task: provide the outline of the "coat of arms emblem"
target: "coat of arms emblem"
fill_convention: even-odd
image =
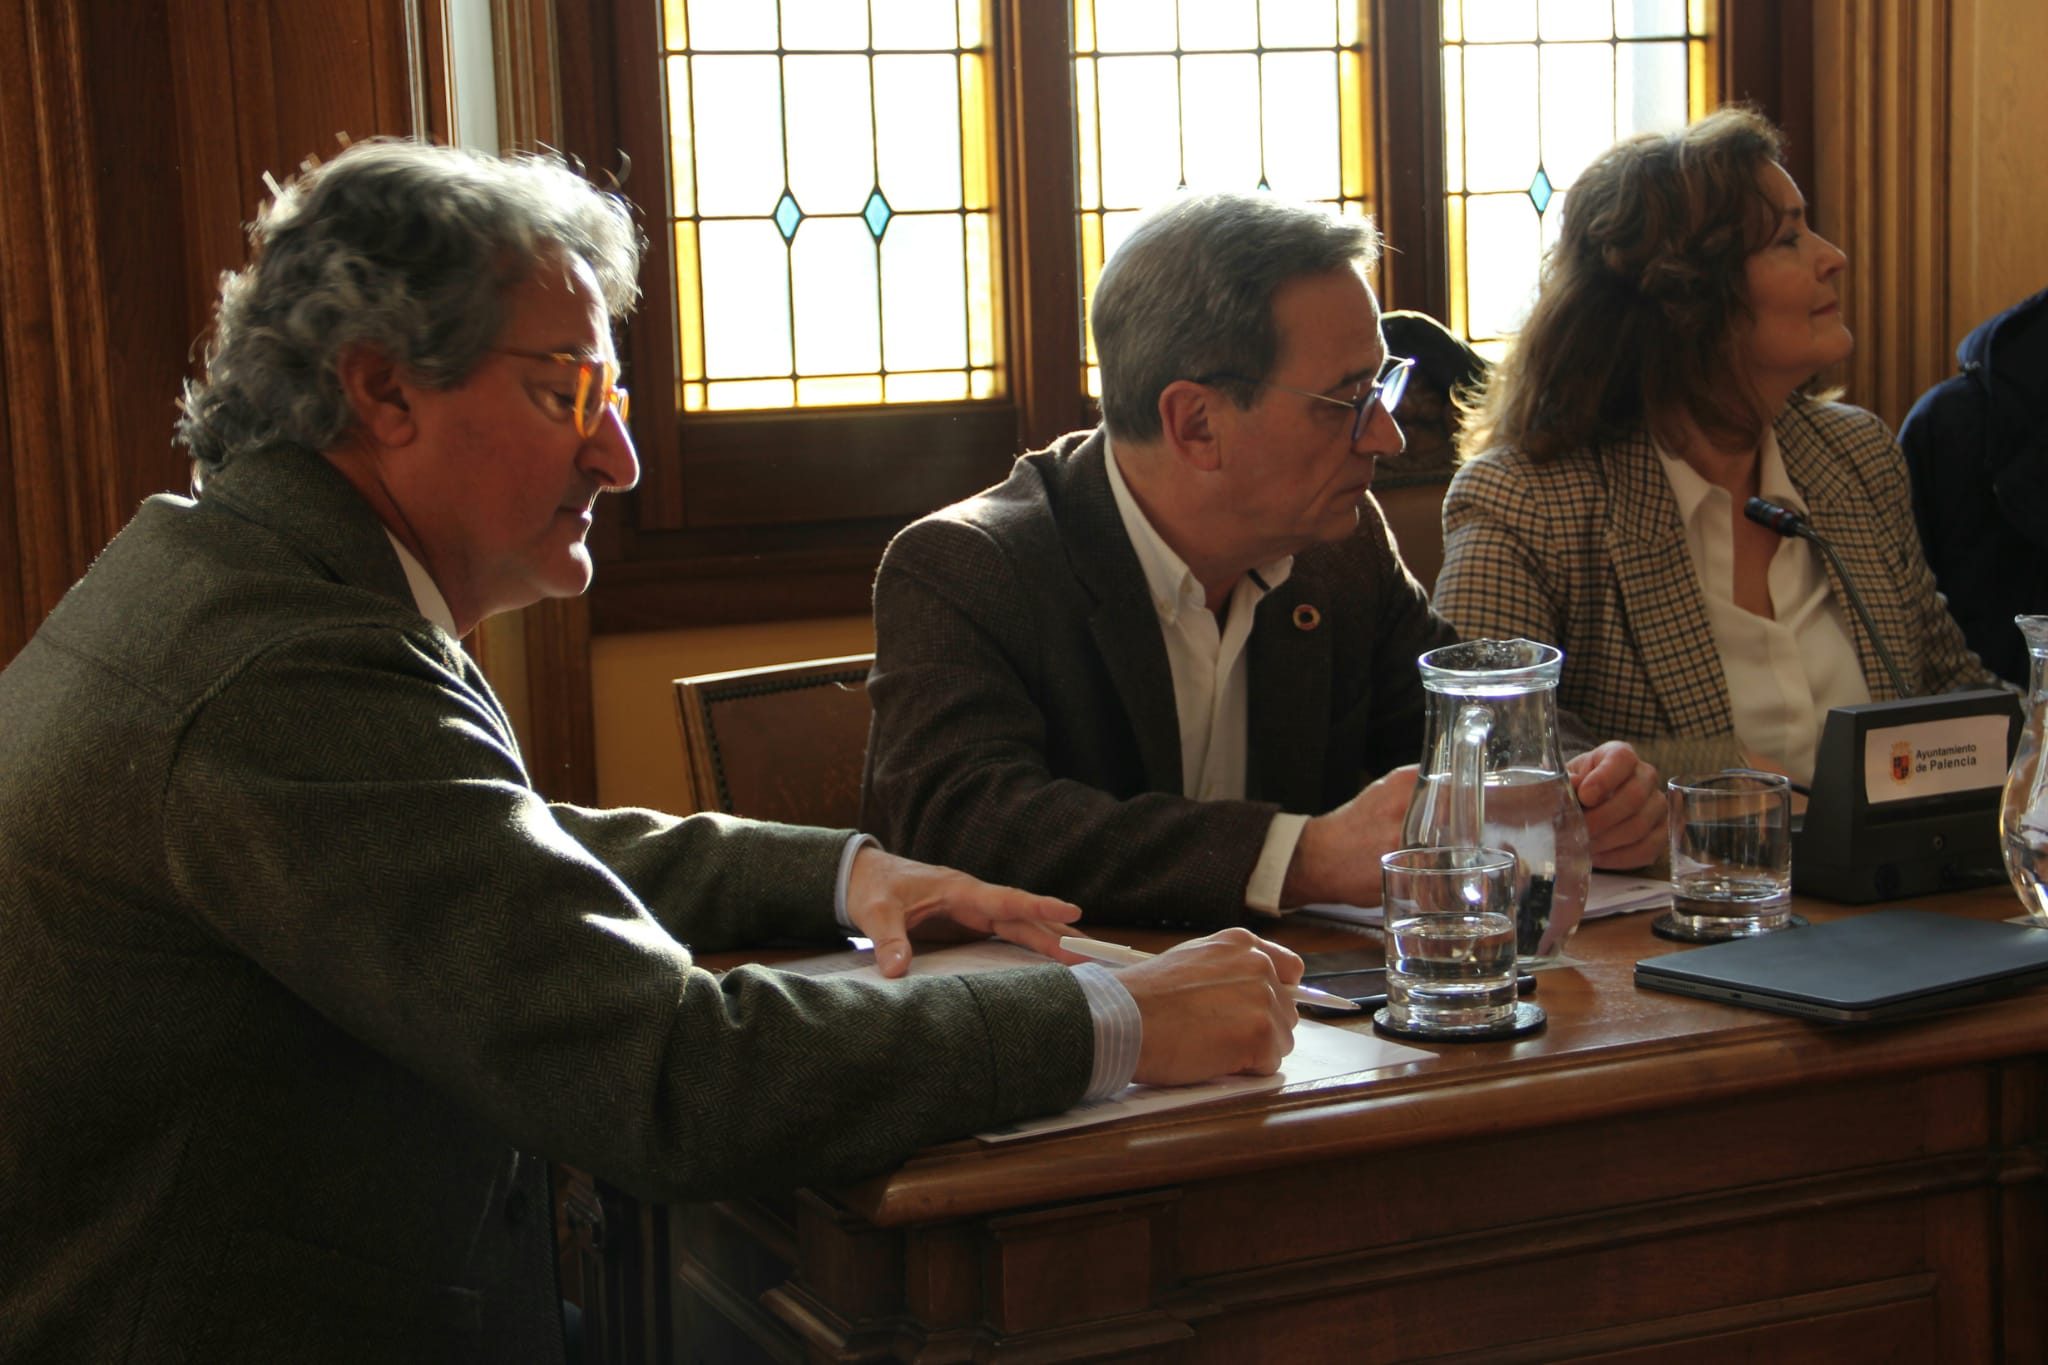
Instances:
[[[1890,773],[1894,782],[1904,784],[1910,779],[1912,772],[1912,747],[1909,741],[1901,741],[1892,745],[1890,755]]]

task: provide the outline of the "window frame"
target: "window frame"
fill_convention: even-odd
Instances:
[[[667,229],[667,165],[659,65],[659,0],[552,0],[553,23],[536,26],[545,45],[500,67],[531,74],[539,102],[558,108],[563,148],[600,174],[631,160],[623,188],[649,233],[641,308],[621,339],[637,401],[632,422],[644,469],[636,492],[603,500],[591,544],[599,569],[588,603],[593,634],[862,613],[868,610],[873,570],[890,535],[916,517],[1000,480],[1017,454],[1096,421],[1083,374],[1070,7],[1037,0],[990,0],[988,19],[1002,291],[999,308],[1009,391],[1003,399],[956,403],[679,414],[676,403],[654,399],[674,392],[673,241]],[[1359,0],[1369,79],[1369,206],[1392,244],[1381,265],[1382,305],[1447,316],[1440,5],[1433,0]],[[1752,99],[1793,133],[1799,159],[1811,118],[1810,0],[1710,0],[1722,90]],[[540,9],[550,0],[511,0]]]
[[[600,569],[589,600],[594,633],[865,612],[875,564],[888,537],[917,516],[999,481],[1017,453],[1095,420],[1078,378],[1078,236],[1071,212],[1009,212],[1007,205],[1070,205],[1074,199],[1072,106],[1066,29],[1044,21],[1051,8],[1023,0],[992,0],[988,28],[1003,292],[998,306],[1008,383],[1004,398],[966,402],[682,414],[653,395],[675,392],[674,255],[667,224],[667,158],[659,63],[639,57],[611,64],[603,53],[657,54],[661,49],[659,5],[648,0],[555,0],[564,149],[601,173],[631,159],[623,188],[650,237],[642,274],[643,305],[621,337],[636,401],[632,429],[642,455],[642,483],[633,493],[604,500],[591,544]]]

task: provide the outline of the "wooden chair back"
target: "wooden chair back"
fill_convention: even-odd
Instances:
[[[693,808],[763,819],[836,828],[853,828],[857,823],[870,708],[865,689],[872,653],[681,678],[675,684]]]

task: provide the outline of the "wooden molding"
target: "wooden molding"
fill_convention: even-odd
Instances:
[[[984,449],[1006,454],[1047,444],[1062,434],[1095,421],[1080,372],[1084,321],[1080,303],[1081,253],[1077,219],[1072,212],[1019,213],[1017,204],[1072,205],[1078,202],[1071,21],[1064,25],[1025,23],[1026,10],[1044,0],[1011,0],[996,5],[994,80],[998,153],[997,221],[1004,247],[1009,374],[1017,409],[1016,445],[1008,452],[995,445]]]
[[[1450,318],[1448,252],[1444,223],[1445,179],[1442,98],[1443,69],[1441,12],[1439,6],[1412,4],[1404,0],[1373,0],[1367,40],[1375,116],[1373,211],[1390,247],[1382,261],[1383,307],[1420,311],[1445,322]]]
[[[2040,129],[2048,110],[2048,88],[2038,75],[2039,54],[2048,49],[2048,6],[2011,4],[2008,0],[1950,0],[1950,110],[1946,206],[1949,240],[1947,363],[1952,363],[1952,347],[1979,324],[2048,284],[2048,254],[2041,249],[2042,225],[2048,222],[2048,174],[2044,174]]]
[[[561,147],[562,119],[559,70],[556,58],[556,21],[554,0],[491,0],[496,56],[496,79],[499,145],[506,151]]]
[[[1787,142],[1786,168],[1809,196],[1811,211],[1824,217],[1826,208],[1814,198],[1813,0],[1721,0],[1717,20],[1708,41],[1719,78],[1720,103],[1745,102],[1754,104],[1784,132]]]
[[[19,568],[0,613],[0,663],[11,657],[132,511],[126,498],[114,407],[117,385],[131,373],[111,355],[99,188],[104,172],[95,138],[94,100],[100,83],[89,48],[92,16],[82,0],[24,0],[0,13],[0,50],[11,52],[14,75],[0,85],[0,354],[6,378],[4,531],[9,539],[4,559]]]
[[[1858,346],[1838,377],[1849,401],[1873,410],[1895,429],[1919,394],[1952,371],[1948,290],[1950,267],[1947,209],[1949,200],[1950,0],[1871,5],[1855,0],[1814,0],[1815,227],[1841,246],[1850,259],[1842,287],[1844,308]]]

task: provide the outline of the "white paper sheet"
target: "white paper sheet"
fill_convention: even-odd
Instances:
[[[1591,875],[1588,902],[1584,918],[1590,920],[1611,915],[1669,907],[1672,888],[1667,880],[1595,871]],[[1339,904],[1310,904],[1296,912],[1358,925],[1379,926],[1383,919],[1383,907],[1378,905],[1364,907]]]

